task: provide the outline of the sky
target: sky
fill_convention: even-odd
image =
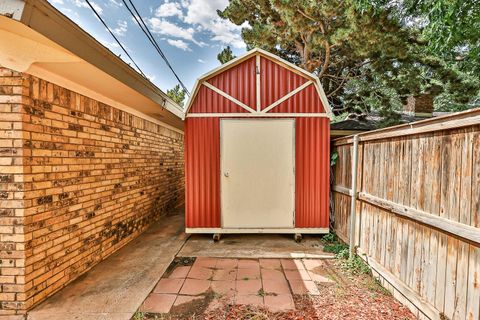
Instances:
[[[220,65],[216,57],[221,50],[228,45],[237,56],[245,52],[247,48],[240,35],[241,27],[235,25],[218,17],[216,11],[224,9],[228,4],[228,0],[131,0],[134,4],[156,39],[160,47],[183,82],[190,92],[196,79],[203,74]],[[178,82],[137,24],[121,0],[94,0],[90,2],[142,70],[155,85],[164,91],[173,88]],[[51,4],[91,35],[97,40],[132,66],[134,66],[102,24],[84,0],[48,0]]]

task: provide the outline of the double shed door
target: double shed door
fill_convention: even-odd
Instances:
[[[221,138],[221,215],[222,227],[227,229],[294,228],[295,186],[295,119],[222,119],[220,132]]]

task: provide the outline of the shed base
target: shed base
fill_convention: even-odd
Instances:
[[[222,228],[186,228],[184,233],[199,234],[260,234],[264,233],[266,234],[270,233],[281,234],[325,234],[329,233],[329,228],[256,228],[230,228],[226,229]]]

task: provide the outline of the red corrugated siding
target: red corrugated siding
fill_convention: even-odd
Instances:
[[[302,90],[285,101],[281,103],[271,110],[270,109],[269,113],[324,113],[325,111],[322,104],[315,87],[313,83],[306,88]]]
[[[220,118],[187,118],[185,125],[186,189],[186,226],[190,228],[213,228],[221,226],[220,197]],[[295,197],[296,227],[303,228],[327,228],[329,223],[329,118],[296,118],[296,193]],[[261,107],[267,106],[309,80],[262,56],[261,61]],[[255,75],[255,58],[251,58],[237,66],[221,73],[208,81],[215,86],[255,109],[256,90]],[[247,111],[202,85],[190,109],[190,113],[234,113]],[[323,113],[324,109],[313,85],[274,108],[271,112],[292,113]]]
[[[254,109],[256,108],[256,58],[254,56],[240,64],[231,68],[208,80],[209,83],[233,97]]]
[[[261,108],[262,110],[279,99],[303,84],[309,80],[287,69],[271,60],[261,57],[260,63],[261,83]]]
[[[219,124],[220,118],[187,118],[185,124],[185,155],[186,193],[186,227],[220,227],[220,128]]]
[[[296,214],[295,221],[296,227],[303,228],[327,228],[329,224],[329,177],[330,169],[329,118],[296,118],[296,171]]]
[[[189,112],[190,113],[239,113],[248,112],[248,111],[227,99],[208,88],[202,85],[199,89],[194,101]]]

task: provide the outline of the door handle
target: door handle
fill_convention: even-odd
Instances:
[[[224,176],[227,177],[229,177],[229,173],[228,172],[224,172]]]

